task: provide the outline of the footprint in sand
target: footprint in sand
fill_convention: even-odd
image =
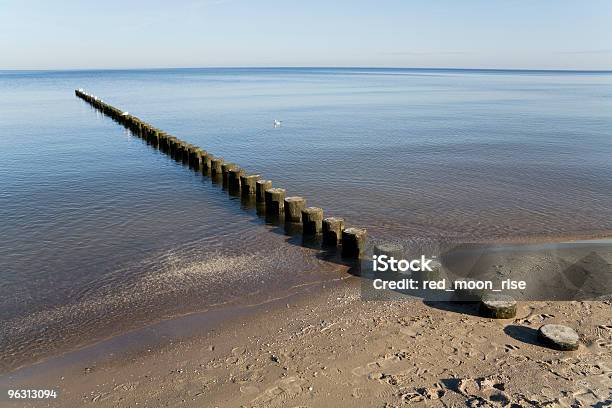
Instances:
[[[368,376],[372,375],[372,374],[391,367],[401,361],[406,359],[409,354],[409,350],[401,350],[395,353],[389,354],[374,361],[369,363],[365,366],[360,366],[356,367],[352,370],[352,374],[356,376]]]
[[[305,380],[295,377],[289,377],[278,381],[276,386],[271,387],[255,398],[252,402],[255,405],[261,405],[266,406],[275,405],[285,407],[287,400],[294,398],[304,392],[303,386],[305,382]]]
[[[576,404],[571,406],[593,406],[591,407],[599,406],[596,404],[604,402],[605,396],[597,393],[589,388],[580,388],[573,392],[572,396],[580,405]],[[612,403],[612,400],[607,400],[608,404]],[[600,405],[602,407],[607,405]]]
[[[235,356],[239,356],[245,354],[246,352],[246,348],[243,346],[239,347],[235,347],[231,350],[231,354]]]
[[[400,396],[402,400],[407,403],[412,403],[421,402],[427,400],[436,400],[442,398],[446,394],[446,390],[439,384],[435,384],[434,387],[420,388],[413,392],[406,393]]]
[[[416,338],[418,334],[416,331],[408,327],[403,327],[400,329],[400,333],[404,336],[412,338]]]
[[[490,377],[486,377],[482,378],[467,378],[461,379],[456,390],[466,397],[468,406],[483,406],[478,404],[484,404],[484,406],[507,406],[510,402],[510,398],[505,392],[505,384],[500,378]]]
[[[506,344],[505,347],[505,351],[510,353],[514,351],[519,350],[520,348],[519,346],[510,344]]]
[[[258,387],[250,385],[251,386],[242,386],[240,387],[240,391],[241,393],[249,395],[250,394],[255,394],[259,392],[260,391]]]
[[[534,323],[534,321],[540,323],[547,319],[550,319],[555,317],[554,315],[545,313],[540,314],[536,314],[535,311],[537,309],[533,308],[532,307],[531,311],[528,316],[527,316],[523,318],[518,318],[517,317],[516,322],[530,325]]]
[[[580,372],[574,374],[573,378],[578,376],[583,377],[578,380],[574,380],[575,385],[580,386],[573,393],[573,397],[585,406],[594,406],[595,403],[608,400],[612,406],[612,369],[604,362],[601,361],[595,364],[585,364],[580,367]]]
[[[353,398],[360,399],[367,395],[367,392],[360,388],[353,388],[351,395]]]

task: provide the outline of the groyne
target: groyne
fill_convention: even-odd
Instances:
[[[342,257],[349,259],[358,259],[363,256],[367,234],[365,229],[345,226],[344,220],[340,218],[323,218],[323,208],[306,207],[306,199],[298,196],[286,197],[286,189],[272,186],[272,180],[264,180],[260,174],[249,174],[237,164],[227,162],[221,157],[217,157],[200,147],[182,140],[152,125],[129,113],[107,103],[82,89],[76,89],[75,95],[88,103],[93,107],[130,130],[134,135],[145,140],[152,146],[179,162],[186,164],[191,168],[215,179],[221,179],[232,195],[239,194],[244,197],[253,197],[259,206],[264,206],[262,213],[283,218],[287,224],[291,224],[291,230],[295,232],[295,225],[301,225],[301,232],[305,239],[312,240],[322,236],[321,245],[327,248],[340,246]]]
[[[307,199],[301,196],[286,196],[286,189],[273,185],[272,181],[264,178],[259,174],[250,174],[243,168],[214,155],[202,148],[182,140],[150,124],[127,112],[121,110],[78,88],[74,93],[93,107],[130,130],[135,135],[147,141],[150,145],[205,176],[209,176],[214,184],[222,181],[231,196],[239,196],[257,204],[257,215],[285,223],[285,231],[301,233],[308,246],[313,247],[313,242],[321,248],[338,250],[341,257],[356,262],[365,256],[368,236],[366,229],[346,225],[344,218],[334,217],[324,217],[324,209],[316,207],[307,207]],[[462,303],[479,302],[479,315],[494,319],[513,319],[517,313],[517,301],[511,297],[503,294],[491,294],[485,295],[469,290],[465,291],[453,289],[453,300]],[[578,346],[578,337],[571,328],[559,325],[545,325],[540,329],[539,339],[550,347],[562,350],[575,350]],[[392,256],[398,259],[402,258],[402,247],[391,243],[384,243],[374,246],[374,254]],[[440,276],[441,264],[437,262],[432,271],[424,276],[415,275],[419,281],[435,282]]]

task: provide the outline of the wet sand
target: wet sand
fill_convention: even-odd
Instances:
[[[201,407],[206,406],[284,407],[289,406],[335,407],[372,406],[511,406],[591,406],[612,403],[612,327],[610,323],[611,301],[521,301],[516,319],[496,320],[479,317],[476,306],[422,301],[417,299],[390,301],[363,301],[360,291],[361,279],[339,271],[331,281],[310,284],[294,294],[231,311],[190,315],[166,321],[15,372],[2,378],[0,386],[57,387],[61,393],[58,401],[30,403],[24,406],[98,407],[169,406]],[[544,323],[560,323],[574,328],[580,336],[581,346],[577,352],[561,352],[542,347],[536,338],[536,330]]]

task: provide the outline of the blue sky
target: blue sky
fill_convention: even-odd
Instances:
[[[612,69],[612,0],[522,0],[439,0],[408,1],[392,0],[360,1],[279,0],[115,1],[12,1],[0,0],[0,69],[121,68],[251,66],[347,66],[569,69]]]

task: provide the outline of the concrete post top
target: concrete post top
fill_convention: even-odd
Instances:
[[[404,249],[402,245],[396,243],[390,242],[386,242],[382,243],[379,243],[374,246],[374,252],[381,255],[384,254],[394,254],[403,252]]]
[[[323,213],[323,209],[318,207],[308,207],[302,210],[303,215],[304,214],[311,215],[321,215],[322,218]]]
[[[307,217],[310,218],[317,218],[320,220],[324,219],[323,218],[323,209],[318,207],[307,207],[302,210],[302,214]]]
[[[574,350],[578,348],[579,342],[579,336],[572,328],[558,324],[545,324],[539,328],[538,333],[540,337],[548,343],[552,344],[554,347],[563,350]]]
[[[304,201],[306,200],[302,197],[298,196],[293,196],[285,198],[285,201],[290,202],[297,202]]]
[[[228,172],[236,166],[234,163],[223,163],[221,167],[222,167],[222,172],[224,173]]]
[[[483,297],[482,302],[486,305],[492,307],[498,308],[505,307],[511,307],[516,306],[517,303],[515,299],[508,295],[502,294],[488,294]]]
[[[227,172],[232,174],[232,177],[239,178],[244,174],[244,170],[239,167],[235,166],[237,167],[230,168]]]
[[[246,180],[259,180],[260,176],[261,175],[256,174],[250,175],[245,174],[240,177],[244,178]]]
[[[272,181],[270,180],[259,179],[257,182],[257,184],[266,184],[270,183],[271,185]]]
[[[266,193],[275,194],[283,194],[287,191],[285,189],[281,188],[271,188],[266,190]]]
[[[343,233],[349,235],[358,236],[356,237],[364,236],[367,234],[367,230],[362,228],[350,227],[343,230]]]

